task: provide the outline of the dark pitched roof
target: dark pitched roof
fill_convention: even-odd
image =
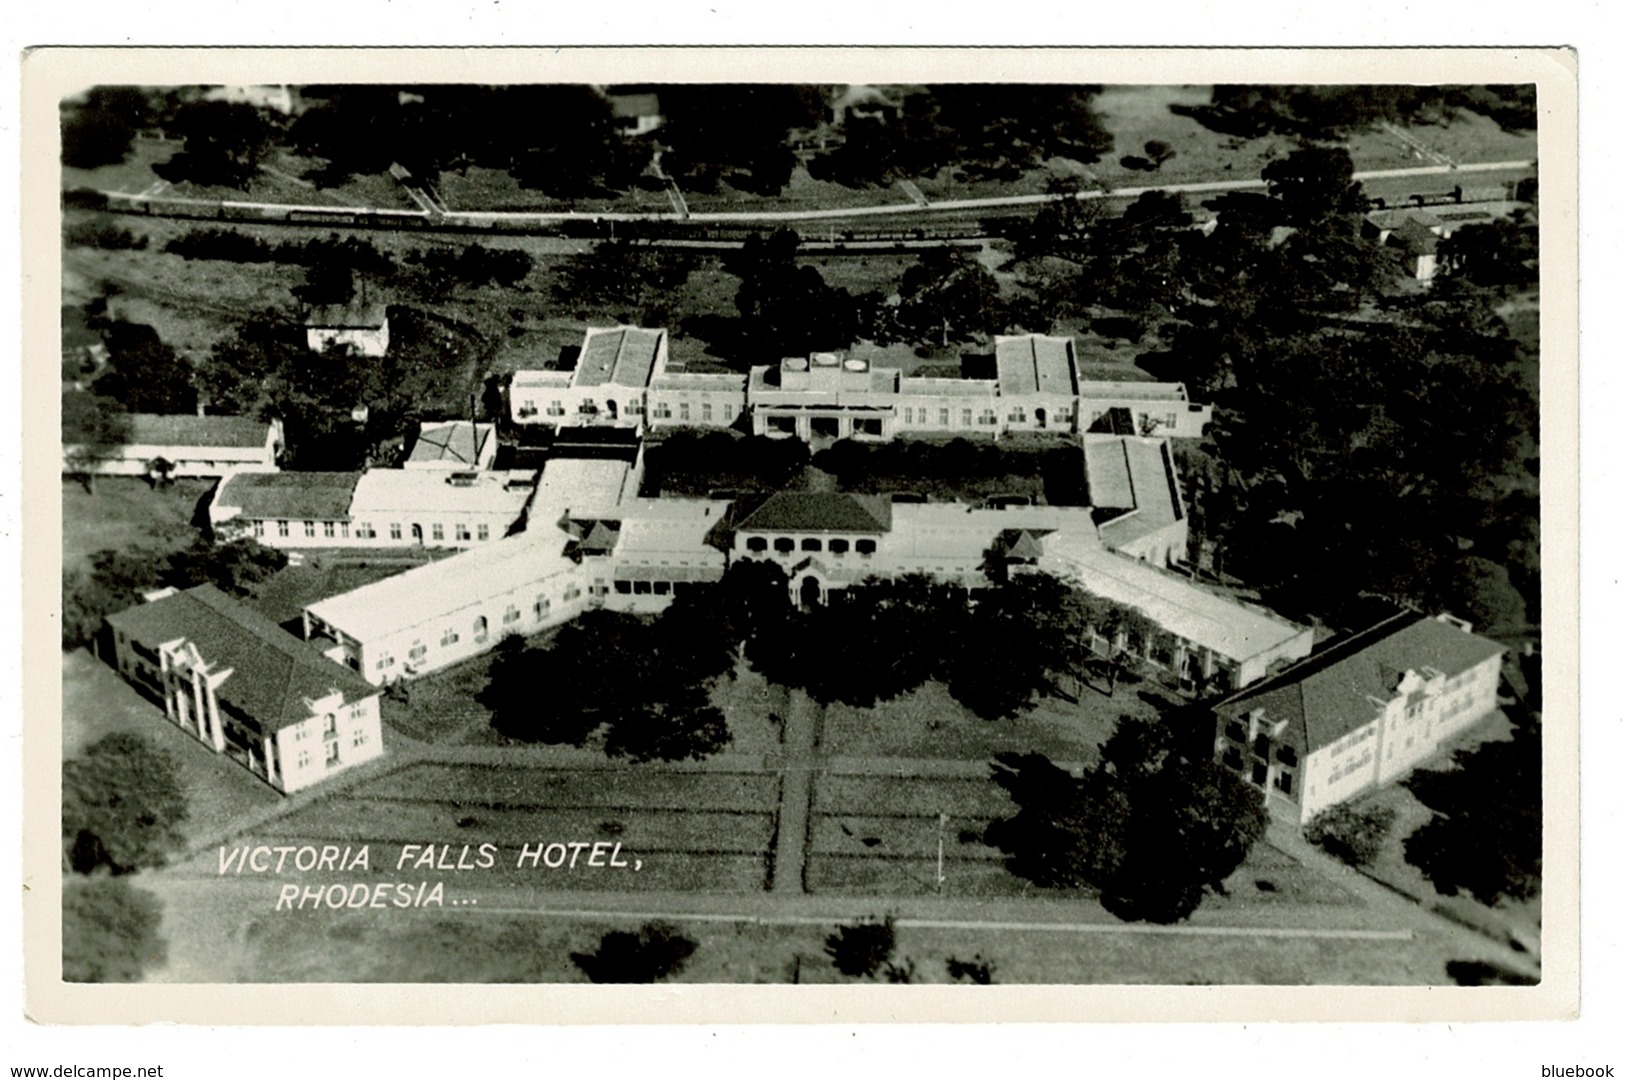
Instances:
[[[266,734],[309,718],[312,712],[305,702],[341,692],[347,705],[380,692],[355,673],[282,629],[269,619],[207,584],[108,616],[108,623],[137,640],[152,646],[183,638],[193,643],[203,657],[215,670],[232,669],[216,692],[219,700],[247,717]]]
[[[128,444],[133,445],[256,448],[266,446],[270,426],[264,422],[237,416],[198,416],[189,414],[167,415],[136,413],[130,415]]]
[[[245,518],[273,519],[348,520],[351,500],[361,473],[349,472],[279,472],[275,473],[240,473],[226,479],[215,499],[216,505],[238,507]]]
[[[886,496],[831,493],[780,492],[771,496],[743,516],[735,527],[739,531],[826,532],[875,533],[891,531],[891,504]]]
[[[1453,677],[1506,650],[1504,646],[1412,610],[1320,650],[1271,677],[1215,705],[1220,716],[1231,719],[1261,707],[1272,721],[1288,721],[1301,735],[1306,753],[1312,752],[1371,722],[1376,716],[1372,699],[1391,700],[1404,672],[1429,667]]]

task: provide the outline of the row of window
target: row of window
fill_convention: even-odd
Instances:
[[[349,539],[351,535],[351,524],[346,522],[304,520],[302,524],[302,535],[309,540],[317,538],[319,524],[323,539]],[[453,535],[457,541],[466,542],[474,540],[485,541],[490,539],[490,526],[486,522],[471,526],[465,523],[453,525]],[[375,539],[377,535],[371,523],[359,522],[355,524],[355,537],[361,539]],[[388,525],[388,535],[393,542],[406,540],[405,528],[402,523],[396,522]],[[430,523],[429,537],[432,541],[443,542],[447,536],[444,523]],[[276,536],[282,538],[290,538],[293,522],[287,520],[276,520]],[[251,524],[254,537],[263,538],[266,534],[266,521],[256,519]],[[423,525],[413,524],[411,540],[423,543]]]
[[[552,600],[546,596],[538,596],[531,606],[530,613],[532,622],[541,622],[551,614]],[[488,641],[490,636],[490,625],[486,616],[482,615],[474,619],[470,628],[474,642],[482,644]],[[517,605],[509,604],[501,617],[501,623],[505,631],[523,620],[523,614]],[[419,663],[427,656],[428,646],[419,641],[414,643],[407,653],[407,662],[414,665]],[[461,633],[456,627],[446,627],[438,644],[445,649],[461,642]],[[393,667],[397,661],[393,653],[385,652],[380,654],[375,663],[376,670],[386,670]],[[564,591],[562,599],[567,603],[581,597],[581,588],[572,584]]]
[[[846,554],[850,550],[855,550],[860,556],[871,557],[877,549],[876,541],[869,539],[859,539],[853,542],[840,538],[832,538],[827,543],[820,538],[806,537],[799,542],[799,550],[803,552],[819,553],[825,551],[838,556]],[[791,537],[777,537],[772,542],[772,549],[780,554],[791,554],[797,550],[797,542]],[[746,539],[746,550],[756,553],[765,553],[770,543],[766,537],[752,536]]]
[[[724,422],[732,421],[736,413],[736,404],[726,401],[717,406],[711,402],[700,402],[698,418],[701,422],[715,422],[719,415]],[[608,402],[608,409],[612,414],[633,417],[643,415],[643,404],[637,398],[622,403]],[[674,419],[671,402],[658,400],[653,403],[652,414],[656,419]],[[568,411],[561,399],[548,402],[545,415],[554,418],[561,418],[567,415]],[[676,420],[689,421],[694,419],[691,403],[684,401],[677,403]],[[601,410],[595,401],[588,399],[579,402],[577,413],[585,415],[597,415]],[[525,401],[520,411],[520,416],[533,415],[537,412],[532,401]]]

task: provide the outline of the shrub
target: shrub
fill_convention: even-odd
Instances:
[[[683,935],[669,923],[656,921],[647,923],[637,932],[611,931],[603,935],[594,953],[571,953],[571,959],[591,982],[603,984],[628,983],[652,983],[680,972],[697,948],[697,943]]]
[[[1351,866],[1366,867],[1376,859],[1395,821],[1396,811],[1391,807],[1380,805],[1360,807],[1341,805],[1317,815],[1304,830],[1306,838],[1330,854]]]
[[[872,978],[889,964],[895,949],[895,927],[893,917],[888,916],[882,921],[871,920],[839,927],[825,939],[825,950],[840,973],[849,977]]]

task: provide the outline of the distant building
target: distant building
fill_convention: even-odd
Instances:
[[[1430,756],[1446,741],[1495,710],[1504,646],[1472,634],[1470,625],[1442,616],[1433,619],[1410,611],[1330,646],[1216,705],[1215,759],[1263,790],[1272,809],[1304,823],[1322,811],[1389,782]]]
[[[160,701],[169,719],[220,755],[224,753],[279,791],[292,794],[383,753],[378,689],[318,650],[319,643],[303,641],[208,584],[136,606],[108,617],[113,643],[113,665],[129,682]]]
[[[229,476],[242,472],[271,472],[277,470],[277,457],[284,443],[280,421],[260,421],[232,416],[165,415],[138,413],[129,415],[127,441],[118,446],[64,446],[64,472],[143,476],[164,472],[173,477]]]
[[[650,90],[630,87],[608,87],[601,90],[609,104],[616,127],[627,135],[637,137],[649,134],[661,127],[664,121],[658,94]]]
[[[203,101],[220,101],[238,104],[245,104],[290,116],[304,108],[298,89],[284,85],[256,85],[252,86],[225,86],[209,88],[202,95]]]
[[[1094,510],[1102,546],[1164,567],[1184,562],[1189,536],[1189,524],[1172,453],[1167,440],[1149,437],[1084,434],[1083,441],[1089,501]]]
[[[246,473],[229,477],[218,486],[210,500],[208,514],[212,532],[219,541],[249,536],[268,546],[286,549],[348,546],[352,541],[350,505],[360,472],[310,472],[294,471],[263,474]]]
[[[489,470],[493,465],[497,449],[496,424],[480,424],[469,421],[451,421],[424,421],[420,423],[418,436],[409,455],[403,463],[403,468],[435,470]]]
[[[389,322],[386,305],[382,302],[358,300],[349,304],[320,306],[309,310],[304,322],[308,348],[314,353],[325,353],[344,346],[360,356],[379,357],[386,355],[390,343]]]

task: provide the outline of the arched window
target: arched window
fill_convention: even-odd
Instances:
[[[780,537],[775,539],[773,544],[775,551],[785,555],[794,552],[796,546],[794,540],[788,537]]]
[[[753,536],[746,539],[746,549],[753,552],[765,552],[768,547],[768,542],[765,537]]]
[[[482,615],[474,619],[473,628],[474,637],[476,641],[484,641],[488,635],[488,621],[486,617]]]
[[[872,555],[876,550],[876,542],[871,539],[858,539],[855,544],[856,551],[861,555]]]
[[[823,544],[821,540],[817,538],[804,538],[801,542],[800,547],[803,552],[821,552],[823,549]]]
[[[832,553],[838,555],[843,555],[849,551],[850,547],[849,541],[837,538],[830,540],[828,549]]]

